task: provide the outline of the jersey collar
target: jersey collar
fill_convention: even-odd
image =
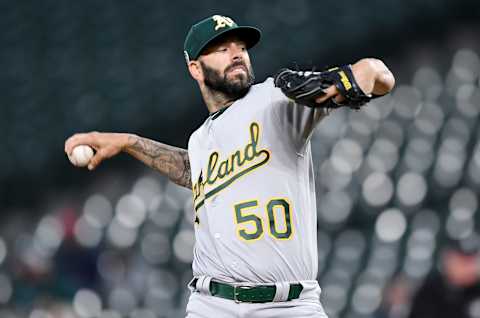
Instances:
[[[212,113],[209,115],[212,120],[214,120],[220,116],[225,110],[231,106],[232,105],[225,107]]]

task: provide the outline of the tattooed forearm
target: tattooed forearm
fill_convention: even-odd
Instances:
[[[136,158],[140,160],[152,168],[169,177],[169,179],[177,184],[185,187],[191,189],[191,178],[190,167],[187,150],[180,148],[171,146],[145,138],[137,136],[129,136],[129,146],[125,148],[125,151]]]
[[[190,189],[192,188],[191,177],[191,172],[188,154],[187,150],[181,149],[181,152],[177,153],[177,156],[181,156],[178,160],[182,163],[178,165],[177,169],[173,169],[176,173],[174,176],[173,173],[170,177],[171,180],[179,185],[186,187]]]

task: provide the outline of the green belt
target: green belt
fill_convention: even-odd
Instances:
[[[276,285],[258,285],[254,286],[242,285],[233,286],[229,284],[212,281],[211,280],[209,288],[210,294],[213,296],[229,299],[238,302],[259,303],[272,302],[275,296],[276,290]],[[287,301],[299,298],[301,292],[304,287],[300,284],[290,284],[290,286]],[[195,288],[198,279],[196,277],[190,284],[191,287]]]

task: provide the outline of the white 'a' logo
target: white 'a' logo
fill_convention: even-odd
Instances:
[[[216,30],[226,27],[226,26],[231,27],[233,26],[234,22],[231,18],[224,16],[219,15],[215,15],[211,18],[216,22],[215,29]]]

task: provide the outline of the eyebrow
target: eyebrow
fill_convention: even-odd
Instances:
[[[240,43],[246,47],[246,42],[244,41],[239,37],[235,35],[228,35],[223,38],[222,37],[213,41],[212,43],[209,43],[207,47],[202,50],[202,54],[207,54],[214,51],[223,45],[229,42],[233,42]]]
[[[226,43],[227,42],[232,42],[241,43],[245,45],[246,45],[246,41],[242,40],[238,35],[228,35],[224,37],[221,37],[212,43],[212,46],[219,46]]]

